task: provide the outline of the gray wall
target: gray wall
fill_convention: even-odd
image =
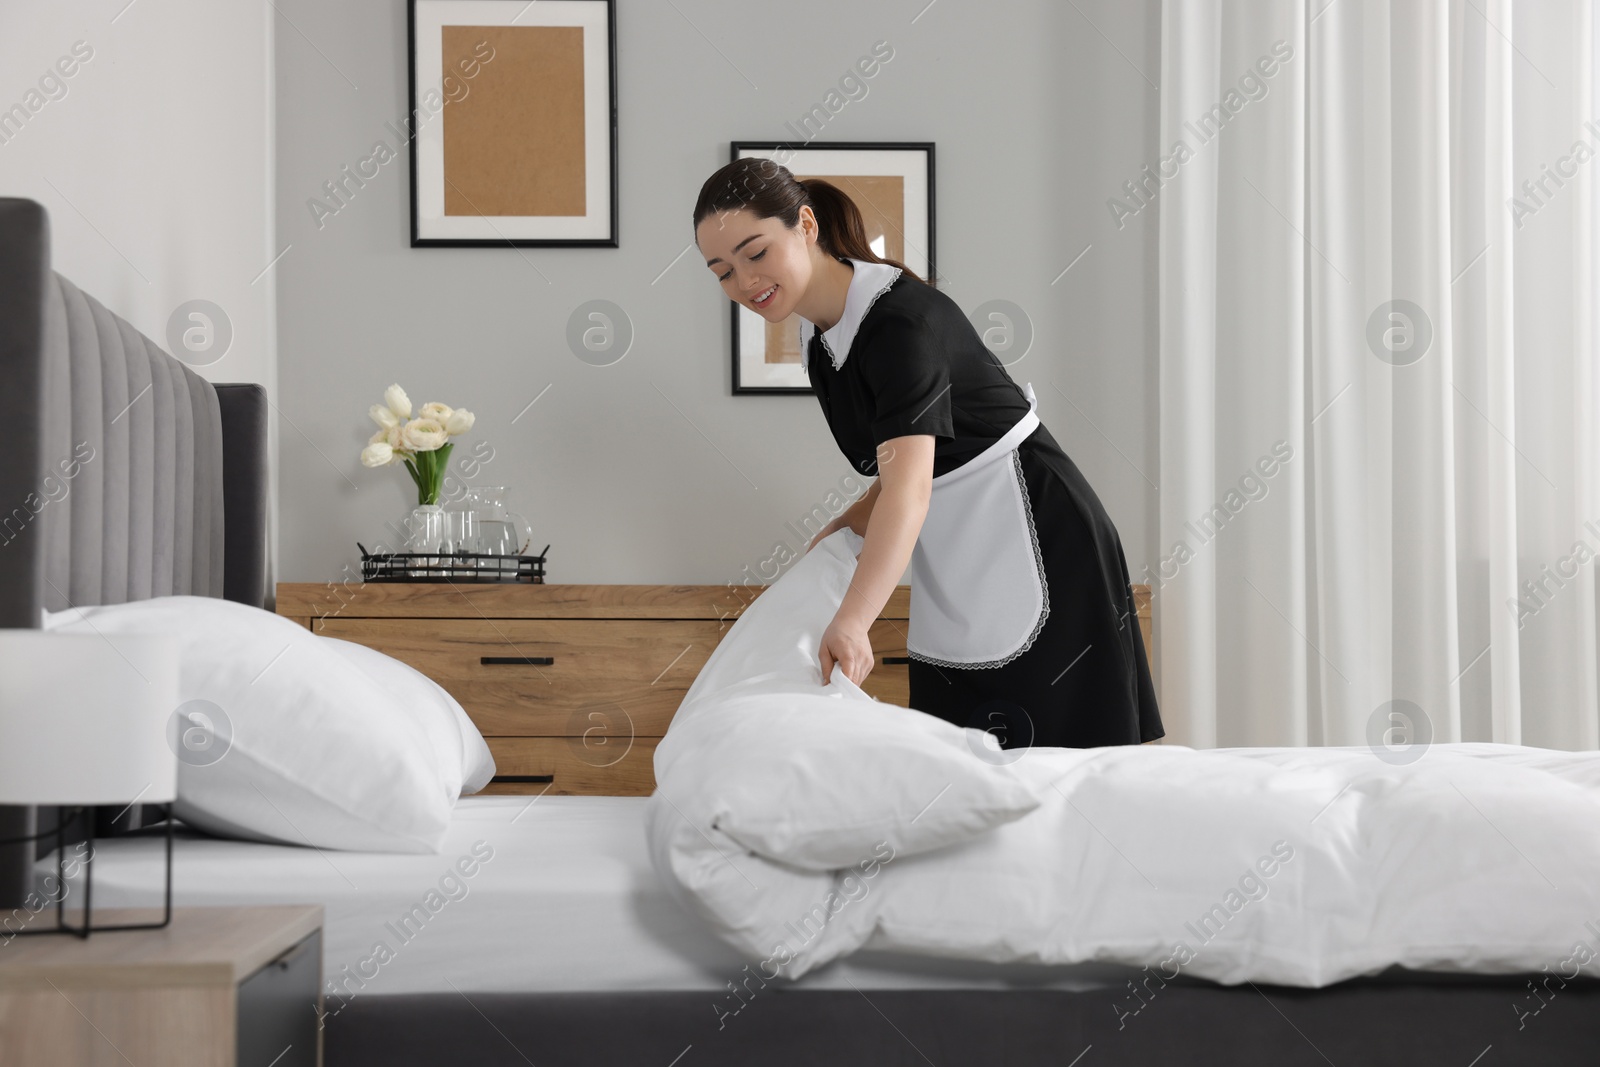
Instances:
[[[355,542],[378,543],[415,500],[403,469],[364,470],[356,458],[370,431],[364,411],[396,380],[418,401],[437,400],[475,410],[478,424],[455,451],[486,441],[494,455],[474,481],[505,486],[550,549],[552,581],[605,583],[718,583],[745,581],[779,544],[804,547],[788,526],[851,473],[811,396],[731,396],[729,304],[692,248],[691,210],[701,182],[726,160],[729,140],[792,138],[784,123],[806,112],[876,40],[888,40],[895,55],[831,121],[819,139],[937,142],[937,265],[944,291],[970,312],[985,300],[1008,299],[1027,311],[1035,333],[1031,350],[1010,372],[1035,386],[1042,419],[1095,486],[1120,530],[1134,572],[1155,559],[1156,397],[1155,209],[1144,210],[1118,230],[1105,202],[1157,154],[1158,0],[1015,0],[992,4],[820,0],[807,4],[619,0],[620,249],[409,249],[406,158],[390,163],[319,229],[306,203],[341,167],[367,155],[406,114],[405,5],[399,0],[282,0],[277,42],[277,201],[279,306],[282,581],[333,581],[357,558]],[[574,307],[600,297],[623,306],[637,332],[628,356],[607,368],[588,365],[568,352],[564,328]]]

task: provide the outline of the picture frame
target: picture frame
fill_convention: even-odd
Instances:
[[[840,186],[860,207],[869,238],[880,256],[900,261],[930,282],[935,279],[935,144],[931,142],[808,142],[803,145],[771,141],[734,141],[730,143],[730,162],[749,157],[770,158],[785,166],[799,179],[823,177]],[[769,323],[752,310],[730,300],[732,323],[732,379],[734,395],[816,395],[800,363],[799,318],[792,314],[781,323]]]
[[[618,133],[615,0],[408,0],[408,141],[410,153],[410,247],[619,247]]]

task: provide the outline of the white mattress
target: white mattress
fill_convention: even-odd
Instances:
[[[667,895],[649,863],[643,826],[646,798],[472,796],[459,801],[442,854],[430,856],[329,851],[179,834],[174,851],[174,906],[304,902],[324,904],[324,978],[353,997],[418,993],[631,990],[726,990],[726,983],[743,978],[746,961]],[[880,989],[1045,987],[1120,991],[1137,969],[1103,962],[1060,966],[1004,965],[862,951],[798,980],[796,987]],[[97,841],[92,895],[97,908],[161,904],[163,837]],[[460,876],[454,865],[478,851],[494,850],[470,878]],[[428,917],[401,931],[400,919],[418,905]],[[38,877],[55,871],[52,858],[37,865]]]

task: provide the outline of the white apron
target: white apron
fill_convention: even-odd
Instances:
[[[909,656],[932,664],[962,668],[1000,667],[1028,649],[1049,612],[1047,583],[1017,446],[1039,425],[1034,390],[1029,382],[1025,389],[1030,409],[1004,436],[962,466],[933,479],[930,505],[911,560],[912,591],[907,642]]]

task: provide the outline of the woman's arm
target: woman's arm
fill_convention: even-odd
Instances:
[[[910,560],[931,500],[935,437],[931,434],[902,436],[882,443],[878,451],[879,479],[875,484],[863,546],[854,576],[832,623],[822,637],[819,658],[824,685],[829,680],[834,662],[838,661],[851,681],[859,685],[870,671],[874,661],[867,631],[888,600]]]

